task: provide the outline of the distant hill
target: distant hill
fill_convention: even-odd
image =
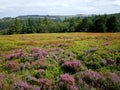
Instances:
[[[16,18],[20,19],[21,20],[25,20],[29,18],[35,19],[42,18],[48,18],[52,20],[57,21],[64,20],[66,18],[78,17],[82,18],[86,17],[90,16],[88,17],[93,17],[97,15],[95,14],[78,14],[76,15],[25,15],[14,17],[7,17],[0,19],[1,20],[12,20]],[[120,13],[116,13],[114,14],[106,14],[109,16],[114,16],[118,18],[120,18]]]
[[[18,16],[13,18],[9,17],[1,18],[4,20],[8,20],[12,19],[17,18],[21,20],[24,20],[30,18],[34,19],[43,18],[48,18],[52,20],[64,20],[66,18],[78,17],[85,18],[83,17],[94,16],[92,15],[82,14],[78,14],[76,15],[26,15]]]
[[[48,18],[54,20],[64,20],[66,18],[79,17],[85,17],[89,15],[81,14],[77,14],[79,15],[28,15],[20,16],[16,17],[16,18],[24,20],[30,18],[34,19],[43,18]]]
[[[110,16],[114,16],[118,18],[120,18],[120,13],[115,13],[117,14],[110,14]]]

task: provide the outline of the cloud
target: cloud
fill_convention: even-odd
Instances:
[[[0,17],[11,16],[15,16],[29,14],[65,14],[63,15],[68,14],[81,14],[79,13],[88,14],[98,14],[111,13],[115,13],[120,12],[120,0],[0,0]]]

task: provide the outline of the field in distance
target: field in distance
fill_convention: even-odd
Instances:
[[[119,90],[120,88],[120,33],[43,33],[39,34],[27,34],[5,35],[0,35],[0,90],[54,90],[106,90],[104,89],[111,90]]]

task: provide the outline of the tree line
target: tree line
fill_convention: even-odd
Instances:
[[[120,19],[114,16],[104,15],[100,15],[93,17],[89,17],[81,18],[79,17],[67,18],[63,20],[58,21],[54,21],[48,18],[44,18],[34,19],[30,18],[25,20],[16,19],[18,18],[7,20],[0,20],[0,33],[3,34],[18,34],[35,33],[50,33],[67,32],[120,32]]]

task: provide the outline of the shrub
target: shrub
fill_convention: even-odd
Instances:
[[[50,80],[41,78],[42,79],[38,79],[38,85],[40,86],[40,90],[51,90],[51,81]]]
[[[34,77],[29,77],[28,80],[29,83],[33,85],[37,85],[38,84],[38,80]]]
[[[75,81],[73,77],[68,74],[64,74],[60,76],[59,86],[60,90],[78,90],[78,89],[75,85]]]
[[[97,72],[92,71],[88,70],[86,70],[83,75],[83,79],[86,83],[91,84],[94,86],[98,86],[99,85],[99,81],[101,78],[100,74]]]
[[[101,84],[101,86],[104,88],[102,89],[115,90],[119,90],[120,88],[120,78],[117,74],[109,72],[105,72],[107,73],[102,73]]]
[[[67,60],[63,62],[62,67],[64,70],[68,72],[73,73],[77,72],[79,70],[80,62],[78,60],[68,61]]]
[[[107,62],[106,59],[102,59],[101,61],[101,65],[105,66],[106,64],[107,66]]]
[[[19,68],[19,64],[16,62],[14,61],[10,61],[6,63],[4,67],[12,72],[18,70]]]
[[[28,85],[26,82],[20,81],[15,83],[14,83],[12,87],[12,90],[32,90],[32,86]]]

